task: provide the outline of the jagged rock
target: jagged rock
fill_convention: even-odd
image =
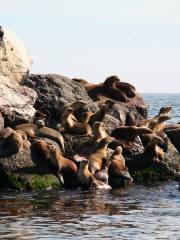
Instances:
[[[3,77],[5,76],[0,75],[0,111],[2,114],[4,118],[5,124],[5,126],[10,126],[22,123],[22,122],[26,122],[31,121],[32,118],[34,114],[35,110],[33,107],[33,105],[37,97],[37,95],[35,91],[25,86],[21,86],[15,82],[10,80],[8,77]]]
[[[176,148],[179,152],[180,154],[180,126],[179,128],[171,129],[170,128],[166,130],[166,133],[170,139],[172,143]]]
[[[110,102],[109,104],[108,111],[107,109],[107,114],[109,114],[113,116],[118,119],[121,123],[122,125],[126,125],[128,126],[133,125],[137,125],[142,121],[147,118],[148,110],[148,106],[140,96],[141,95],[137,95],[137,96],[128,100],[130,101],[126,103],[122,102],[114,102],[116,103]]]
[[[3,27],[0,27],[0,74],[8,77],[12,80],[14,80],[18,82],[24,78],[30,70],[32,63],[32,61],[29,55],[26,50],[25,46],[24,45],[12,32],[7,29]]]
[[[83,86],[79,83],[72,80],[66,77],[59,75],[54,74],[40,75],[36,75],[32,74],[27,77],[22,83],[22,84],[32,88],[36,91],[38,95],[38,99],[35,103],[34,107],[38,109],[41,108],[45,108],[43,109],[49,110],[53,118],[57,118],[58,119],[62,112],[63,108],[64,105],[68,103],[72,103],[78,100],[82,100],[86,102],[87,103],[87,107],[94,112],[98,110],[98,108],[96,104],[90,99],[86,91]]]

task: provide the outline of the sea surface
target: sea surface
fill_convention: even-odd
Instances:
[[[24,193],[18,192],[0,193],[0,239],[65,239],[124,239],[151,240],[155,239],[180,240],[180,193],[177,182],[172,181],[170,182],[162,183],[155,186],[136,186],[129,188],[107,191],[83,191],[79,190],[71,191],[41,192],[36,193],[32,192]],[[180,121],[180,94],[173,95],[167,94],[143,94],[144,99],[150,104],[150,111],[149,115],[152,116],[158,113],[160,107],[167,105],[173,106],[173,117],[171,122],[176,122]]]

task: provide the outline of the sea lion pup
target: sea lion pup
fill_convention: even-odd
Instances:
[[[83,190],[84,189],[91,189],[89,188],[98,189],[111,189],[111,187],[107,184],[106,184],[101,181],[97,180],[89,170],[89,164],[88,160],[85,160],[81,161],[78,173],[78,179]]]
[[[50,160],[52,164],[52,165],[56,167],[58,172],[57,173],[60,180],[64,185],[66,187],[70,187],[70,188],[75,186],[77,182],[76,181],[76,177],[77,167],[75,163],[68,159],[62,156],[59,151],[58,148],[53,145],[48,145],[48,146],[50,153]]]
[[[159,142],[158,139],[152,139],[147,145],[143,154],[143,156],[147,156],[152,158],[152,160],[158,163],[162,162],[164,159],[164,151],[158,146]]]
[[[119,82],[119,79],[115,76],[111,76],[109,77],[104,81],[103,85],[103,89],[106,94],[110,96],[114,99],[118,101],[127,102],[128,102],[128,98],[127,98],[125,93],[121,90],[115,86],[116,82]]]
[[[104,104],[100,104],[99,107],[100,109],[95,113],[91,116],[88,123],[92,126],[94,123],[98,121],[98,122],[102,122],[104,118],[104,117],[107,112],[108,107]]]
[[[128,169],[125,164],[125,159],[122,154],[122,147],[120,146],[118,146],[114,152],[111,158],[111,163],[109,167],[110,185],[117,186],[121,183],[122,178],[126,179],[127,180],[132,183],[133,182],[133,178],[130,175],[128,171]]]
[[[163,106],[165,107],[161,107],[161,110],[160,108],[159,112],[155,117],[155,118],[158,117],[163,114],[163,115],[167,115],[170,116],[170,114],[172,111],[172,107],[170,106]]]
[[[94,176],[94,174],[95,172],[101,170],[103,162],[104,161],[106,161],[107,153],[107,149],[108,145],[112,140],[112,138],[110,137],[105,137],[107,138],[103,138],[99,143],[97,150],[88,157],[89,163],[89,169]]]
[[[19,125],[15,127],[15,130],[20,130],[24,131],[27,135],[27,136],[31,138],[40,137],[46,137],[55,141],[60,145],[61,149],[64,153],[65,150],[64,145],[64,140],[62,136],[59,132],[55,130],[44,126],[44,121],[40,120],[38,120],[37,119],[36,124],[27,124],[29,123]]]
[[[104,123],[102,122],[95,122],[93,125],[92,129],[94,140],[95,141],[99,142],[101,140],[104,138],[108,137],[108,135],[106,131],[106,127]]]
[[[111,136],[116,138],[117,139],[123,139],[127,141],[135,141],[136,137],[143,134],[151,134],[154,132],[150,129],[145,127],[127,126],[122,126],[118,128],[117,128],[112,131]]]
[[[65,130],[66,131],[71,134],[78,134],[82,135],[91,136],[92,134],[92,130],[89,124],[85,123],[76,122],[73,114],[74,110],[71,108],[67,108],[64,113],[63,116],[62,118],[61,116],[61,124]]]

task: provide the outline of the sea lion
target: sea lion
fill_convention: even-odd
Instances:
[[[23,139],[20,133],[13,130],[10,135],[6,138],[4,144],[3,143],[3,148],[7,148],[9,153],[15,154],[19,152],[23,147]]]
[[[111,76],[118,79],[117,80],[115,83],[115,87],[119,89],[125,93],[127,97],[132,98],[136,96],[136,91],[135,87],[130,84],[125,82],[121,82],[119,78],[116,76]]]
[[[24,131],[20,130],[16,130],[16,132],[21,134],[23,140],[27,140],[27,135]]]
[[[36,120],[36,124],[27,124],[29,123],[19,125],[15,127],[15,130],[20,130],[24,131],[27,135],[27,136],[31,138],[40,137],[46,137],[55,141],[60,145],[61,149],[64,153],[65,150],[64,145],[64,140],[62,136],[59,132],[55,130],[44,126],[44,122],[42,120],[38,120],[37,122]]]
[[[131,185],[133,181],[133,179],[130,175],[128,169],[125,164],[125,160],[122,154],[122,148],[119,146],[118,146],[113,154],[111,158],[111,163],[109,167],[109,182],[110,186],[115,188],[116,187],[122,187],[126,181],[127,184],[128,182],[128,185]]]
[[[107,106],[104,104],[100,104],[99,107],[100,109],[95,113],[91,116],[88,123],[92,126],[94,123],[98,121],[98,122],[102,122],[106,113],[107,113]]]
[[[166,115],[170,116],[170,114],[172,111],[172,107],[170,106],[163,106],[165,107],[161,107],[161,110],[160,108],[159,112],[155,117],[155,118],[160,116],[161,115]]]
[[[153,120],[149,122],[147,126],[147,127],[153,131],[155,133],[157,133],[163,131],[165,127],[165,122],[170,119],[171,119],[171,117],[165,114],[161,114],[159,117],[152,119]]]
[[[108,137],[108,135],[106,131],[106,127],[104,123],[102,122],[95,122],[93,125],[92,129],[94,140],[98,142],[102,139]]]
[[[159,142],[160,141],[156,138],[155,140],[155,138],[151,140],[147,145],[143,154],[145,156],[151,157],[153,161],[160,163],[161,162],[164,160],[164,151],[158,146]]]
[[[127,126],[122,126],[118,128],[117,128],[112,131],[111,136],[116,138],[119,139],[123,139],[127,141],[133,141],[135,140],[137,136],[144,134],[152,134],[153,132],[152,130],[146,127]]]
[[[58,175],[60,180],[64,185],[64,186],[69,187],[74,187],[76,184],[76,177],[77,167],[75,163],[68,159],[62,156],[58,150],[58,148],[53,145],[48,145],[48,147],[50,151],[50,160],[52,164],[52,165],[56,167],[58,171]]]
[[[78,179],[82,188],[85,189],[93,188],[94,189],[111,189],[111,187],[107,184],[106,184],[101,181],[97,180],[89,170],[89,164],[88,160],[83,160],[82,162],[81,160],[80,167],[78,173]]]
[[[97,150],[88,157],[89,163],[89,168],[92,174],[94,175],[95,172],[101,170],[101,168],[104,160],[105,162],[107,154],[107,149],[108,145],[112,140],[112,138],[108,137],[107,138],[103,138],[99,143]]]
[[[111,163],[109,167],[109,171],[112,178],[116,178],[120,176],[131,181],[133,181],[133,180],[128,171],[128,169],[125,164],[125,159],[122,154],[122,147],[120,146],[118,146],[114,152],[111,158]]]
[[[49,123],[51,118],[51,114],[50,111],[47,110],[42,108],[41,110],[41,108],[37,110],[36,111],[33,118],[33,123],[37,123],[35,122],[40,119],[40,120],[43,119],[43,120],[46,124],[47,126]]]
[[[61,124],[65,130],[66,131],[71,134],[90,135],[91,137],[92,131],[92,130],[89,124],[85,123],[76,122],[73,114],[74,110],[71,108],[67,108],[64,113],[63,116],[62,118],[61,116]]]
[[[124,102],[128,102],[128,98],[127,98],[125,93],[114,85],[118,82],[119,82],[119,79],[115,76],[111,76],[109,77],[104,81],[103,85],[103,89],[106,94],[110,96],[114,99],[118,101]]]

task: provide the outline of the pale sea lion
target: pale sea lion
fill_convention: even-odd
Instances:
[[[108,145],[112,140],[112,138],[108,137],[103,139],[99,142],[99,144],[97,150],[88,157],[89,163],[89,168],[92,174],[94,175],[95,172],[101,170],[101,168],[104,160],[105,162],[107,155],[107,149]]]
[[[151,119],[153,120],[149,122],[147,126],[149,128],[155,133],[157,133],[163,131],[165,127],[165,122],[170,119],[171,119],[171,117],[165,114],[161,114],[160,116],[154,119]]]
[[[161,107],[161,110],[160,108],[159,113],[154,117],[158,117],[163,114],[164,116],[164,114],[170,116],[170,114],[172,111],[172,107],[170,106],[163,106],[165,107]]]

